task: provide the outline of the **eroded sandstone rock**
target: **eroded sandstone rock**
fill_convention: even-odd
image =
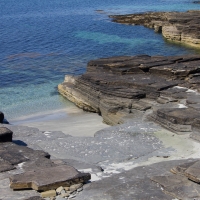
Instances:
[[[58,86],[59,92],[71,101],[84,110],[98,113],[102,116],[105,123],[113,125],[123,123],[127,120],[133,118],[141,118],[146,113],[152,110],[153,112],[148,118],[179,134],[186,133],[192,133],[193,128],[200,129],[195,120],[200,118],[200,98],[199,90],[200,82],[194,80],[200,76],[200,56],[196,55],[184,56],[155,56],[141,55],[139,56],[123,56],[99,59],[91,61],[88,64],[86,73],[80,76],[66,76],[64,82]]]
[[[178,42],[181,42],[189,44],[195,46],[199,47],[200,45],[200,27],[199,23],[200,19],[200,11],[196,11],[192,10],[194,11],[180,12],[151,12],[138,14],[118,15],[113,15],[109,16],[114,19],[112,20],[115,22],[131,25],[143,25],[147,27],[152,28],[157,32],[161,32],[166,39]]]

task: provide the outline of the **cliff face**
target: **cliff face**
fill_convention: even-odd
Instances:
[[[122,123],[127,119],[136,118],[141,118],[145,113],[150,112],[149,118],[178,133],[191,132],[195,120],[200,118],[200,100],[198,92],[200,92],[200,56],[176,56],[172,57],[140,55],[142,56],[130,56],[106,58],[90,61],[88,64],[86,73],[76,77],[67,75],[64,82],[58,86],[59,92],[71,101],[84,110],[94,112],[101,114],[105,123],[112,125]]]
[[[152,28],[156,31],[154,32],[158,32],[162,33],[165,38],[173,41],[186,43],[193,46],[200,47],[200,11],[189,11],[187,12],[152,12],[141,14],[118,15],[113,15],[109,16],[114,19],[112,20],[115,22],[131,25],[142,25],[146,27]]]

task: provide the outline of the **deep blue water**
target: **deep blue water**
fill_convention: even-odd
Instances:
[[[161,55],[173,55],[198,53],[197,49],[189,48],[164,41],[161,34],[155,34],[153,30],[139,26],[128,26],[114,23],[108,18],[108,14],[123,14],[150,11],[184,11],[194,9],[200,9],[200,4],[192,4],[193,0],[131,0],[103,0],[99,1],[95,0],[16,0],[0,0],[0,78],[1,82],[0,91],[0,110],[6,114],[8,120],[22,116],[50,110],[58,109],[66,107],[69,103],[62,97],[57,94],[56,89],[57,85],[64,80],[64,74],[81,74],[85,72],[87,62],[92,59],[120,55],[133,55],[138,54]],[[105,13],[100,13],[95,10],[103,10]]]

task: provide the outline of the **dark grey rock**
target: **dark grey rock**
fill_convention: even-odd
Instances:
[[[11,142],[12,141],[12,137],[13,133],[12,131],[5,127],[0,127],[0,142]]]
[[[8,162],[4,161],[5,160],[0,160],[0,172],[10,171],[11,170],[15,169],[15,166],[14,166]]]
[[[4,113],[2,112],[0,112],[0,123],[3,123],[4,119]]]
[[[38,196],[34,196],[29,198],[23,199],[26,200],[46,200]]]
[[[150,179],[160,184],[163,189],[165,193],[169,194],[174,197],[178,199],[191,199],[191,200],[200,198],[200,190],[199,185],[191,181],[190,181],[185,177],[183,176],[174,175],[170,176],[159,176],[153,177]]]

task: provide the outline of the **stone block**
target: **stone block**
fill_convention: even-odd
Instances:
[[[41,195],[43,198],[50,197],[55,197],[56,195],[56,191],[54,190],[47,190],[49,191],[42,192]]]
[[[66,186],[70,186],[73,184],[83,183],[88,181],[91,177],[92,176],[88,173],[81,173],[74,168],[70,166],[66,165],[61,165],[59,166],[37,169],[33,171],[27,171],[27,172],[10,177],[10,188],[15,189],[31,189],[31,188],[38,191],[44,191],[54,189],[56,189],[61,186],[65,187]]]

